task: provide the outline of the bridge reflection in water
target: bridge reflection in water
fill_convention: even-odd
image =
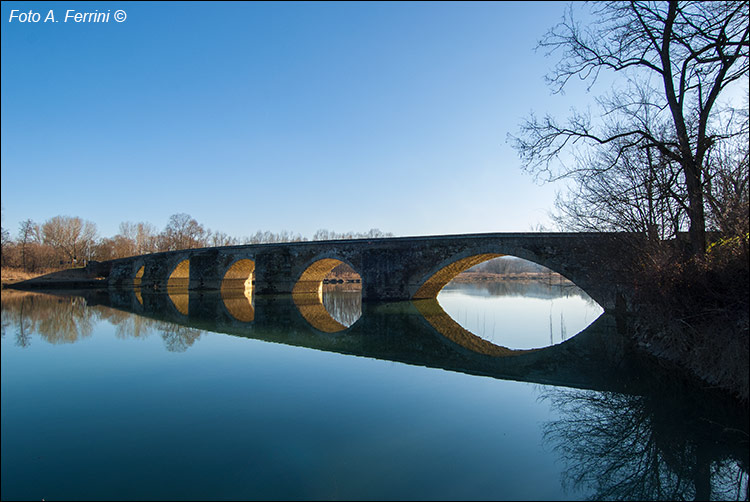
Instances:
[[[251,295],[247,289],[229,289],[221,291],[202,291],[174,290],[162,293],[135,288],[130,290],[105,290],[79,291],[89,306],[103,305],[159,321],[165,321],[180,326],[277,343],[499,378],[577,388],[626,392],[633,391],[632,384],[617,371],[619,364],[612,362],[623,358],[622,341],[616,329],[616,318],[610,314],[603,314],[579,334],[561,343],[543,349],[515,350],[494,344],[463,328],[447,314],[435,299],[394,302],[359,303],[362,315],[354,322],[333,309],[336,318],[324,307],[322,295],[315,293],[292,295]],[[355,293],[347,299],[349,308],[357,305]]]
[[[24,331],[34,331],[34,319],[39,319],[38,331],[49,343],[69,343],[92,335],[92,319],[99,317],[130,331],[116,336],[141,337],[151,328],[159,331],[169,351],[185,351],[207,331],[265,341],[509,380],[552,384],[541,389],[543,398],[557,410],[556,419],[544,424],[544,440],[547,447],[560,451],[567,467],[562,475],[566,483],[596,490],[595,499],[679,500],[686,499],[746,499],[748,459],[746,411],[722,408],[723,402],[686,390],[683,382],[629,354],[616,319],[606,312],[579,334],[557,345],[538,350],[510,351],[477,337],[456,324],[434,300],[362,304],[360,319],[346,327],[341,315],[329,307],[343,329],[328,332],[321,329],[331,320],[316,328],[310,321],[316,317],[305,314],[305,307],[323,308],[288,295],[251,297],[243,289],[198,293],[175,290],[165,294],[135,290],[126,291],[94,290],[75,292],[79,296],[64,298],[24,293],[18,298],[3,294],[3,321],[18,324],[17,344],[26,347]]]

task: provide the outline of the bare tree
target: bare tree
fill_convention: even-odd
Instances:
[[[27,261],[29,250],[29,246],[36,243],[41,243],[41,231],[38,225],[30,219],[27,219],[20,224],[18,239],[18,243],[21,247],[22,266],[24,271],[28,271]]]
[[[393,233],[388,232],[384,232],[377,228],[373,228],[366,232],[356,232],[348,231],[350,232],[339,233],[325,229],[318,229],[313,236],[313,241],[324,240],[360,239],[371,238],[376,238],[393,237]]]
[[[738,114],[744,126],[745,134],[731,140],[723,142],[711,151],[711,157],[709,165],[713,168],[706,173],[705,195],[709,210],[708,223],[726,235],[735,236],[743,236],[748,233],[750,225],[748,207],[750,203],[750,164],[749,160],[750,148],[747,137],[749,127],[748,120],[748,94],[746,94],[744,110],[738,110]],[[741,240],[746,243],[746,238]]]
[[[208,241],[209,245],[215,247],[237,245],[238,241],[236,238],[232,237],[227,234],[223,232],[217,231],[209,232],[209,236]]]
[[[5,265],[6,255],[6,249],[11,243],[10,235],[9,231],[4,228],[1,228],[1,241],[0,256],[2,256],[2,261]]]
[[[44,243],[49,245],[61,252],[74,264],[81,258],[88,259],[93,252],[97,234],[96,224],[89,221],[85,221],[78,217],[60,216],[56,216],[46,221],[41,228]]]
[[[2,264],[5,265],[6,259],[6,247],[11,243],[10,234],[8,230],[0,226],[0,233],[1,237],[0,242],[0,256],[2,259]],[[0,214],[5,211],[3,207],[0,211]],[[0,219],[4,219],[4,215],[0,218]]]
[[[677,181],[681,175],[681,168],[652,148],[629,149],[619,152],[616,140],[612,147],[595,152],[587,161],[588,169],[574,172],[569,176],[574,182],[566,194],[558,194],[555,204],[558,211],[553,217],[561,227],[578,231],[622,231],[643,233],[653,240],[672,238],[685,229],[687,224],[687,195]]]
[[[165,251],[198,248],[206,246],[207,233],[204,227],[189,215],[185,213],[179,213],[171,216],[167,225],[161,236],[160,250]]]
[[[136,254],[143,254],[155,252],[157,249],[157,237],[158,233],[155,227],[150,223],[144,222],[135,223],[135,247]]]
[[[623,75],[626,86],[597,101],[603,116],[595,122],[588,112],[573,112],[567,123],[560,123],[549,115],[541,119],[532,116],[522,124],[519,137],[510,137],[527,170],[554,180],[585,172],[595,175],[615,166],[629,149],[644,148],[654,150],[668,162],[678,165],[682,176],[674,181],[685,193],[690,240],[694,253],[702,254],[706,248],[704,197],[705,174],[711,148],[717,143],[740,134],[740,128],[726,123],[718,125],[722,110],[718,104],[720,95],[731,85],[748,77],[749,18],[747,2],[632,2],[589,3],[595,21],[584,27],[574,19],[572,6],[561,23],[551,29],[539,43],[540,48],[561,52],[560,60],[547,78],[554,91],[560,92],[574,76],[594,84],[602,72],[610,71]],[[581,152],[602,147],[611,148],[616,153],[609,164],[600,164],[591,170]],[[567,155],[572,155],[573,164],[566,163]]]

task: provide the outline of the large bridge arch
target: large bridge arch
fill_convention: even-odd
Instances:
[[[235,256],[224,272],[219,274],[222,276],[221,289],[244,289],[249,285],[251,286],[255,269],[255,261],[251,258],[240,256]]]
[[[362,273],[352,262],[349,257],[341,253],[336,253],[327,252],[318,254],[302,263],[293,271],[293,275],[295,282],[292,292],[293,294],[310,293],[318,293],[326,276],[337,266],[343,263],[347,265],[362,277]]]
[[[435,298],[445,285],[446,285],[455,277],[462,272],[474,266],[494,258],[505,256],[506,255],[495,253],[483,253],[479,254],[474,254],[461,258],[455,257],[444,260],[438,265],[431,268],[427,273],[425,279],[420,281],[416,291],[412,295],[412,299],[428,299]]]
[[[522,259],[544,267],[564,277],[583,289],[580,285],[576,283],[575,278],[568,276],[568,272],[563,263],[565,256],[559,257],[563,260],[546,258],[524,248],[504,246],[500,243],[496,244],[489,243],[474,247],[469,247],[442,259],[428,268],[410,289],[411,299],[424,299],[435,298],[445,285],[462,272],[476,265],[495,258],[506,256]]]

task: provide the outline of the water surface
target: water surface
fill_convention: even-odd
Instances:
[[[541,341],[569,359],[539,366],[541,352],[501,358],[474,352],[439,333],[410,302],[374,307],[359,304],[360,314],[343,332],[323,333],[310,326],[288,298],[254,299],[254,319],[248,322],[230,318],[216,299],[190,300],[188,316],[173,307],[168,314],[143,309],[159,299],[130,300],[141,316],[122,309],[125,302],[100,294],[83,297],[14,296],[3,290],[2,331],[2,498],[46,500],[246,499],[386,499],[567,500],[616,494],[614,498],[694,496],[705,480],[689,473],[708,464],[708,485],[714,498],[732,498],[747,487],[747,445],[715,428],[684,413],[684,405],[669,390],[669,400],[649,392],[623,393],[637,379],[604,357],[611,351],[602,318],[580,336],[573,336],[577,323],[565,324],[566,337],[553,330],[550,341],[549,320],[559,321],[546,304]],[[447,313],[452,303],[467,309],[464,296],[475,297],[476,288],[456,288],[437,299]],[[357,300],[328,301],[350,315]],[[710,420],[737,425],[731,412],[716,414]],[[605,434],[592,434],[603,419],[608,424]],[[209,323],[207,309],[225,317]],[[564,323],[579,315],[562,310]],[[664,480],[663,486],[653,487],[653,474]],[[630,442],[633,432],[648,445]],[[501,315],[490,308],[484,318]],[[565,296],[550,299],[562,306]],[[555,378],[567,385],[544,383]],[[644,469],[644,459],[657,459]],[[596,315],[589,311],[582,322]]]

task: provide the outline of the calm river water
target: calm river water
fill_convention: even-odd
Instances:
[[[321,298],[247,298],[243,296],[79,292],[82,296],[50,296],[2,290],[2,500],[269,500],[340,499],[353,500],[468,499],[472,500],[679,499],[703,498],[748,500],[748,416],[696,393],[629,355],[618,333],[617,324],[580,290],[541,283],[503,283],[473,285],[449,284],[435,301],[361,305],[359,293],[328,288]]]

